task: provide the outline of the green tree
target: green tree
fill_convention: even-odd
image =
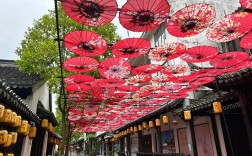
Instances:
[[[16,49],[16,53],[20,56],[20,60],[16,60],[21,70],[28,73],[35,73],[46,79],[49,87],[53,93],[62,94],[60,77],[62,76],[60,73],[60,66],[62,62],[60,63],[57,43],[55,40],[56,37],[57,39],[55,14],[54,10],[49,10],[48,13],[39,19],[34,21],[33,26],[28,28],[24,35],[24,39],[21,41],[21,45]],[[95,32],[99,34],[109,43],[114,43],[120,39],[119,35],[116,32],[117,27],[114,24],[110,23],[100,27],[89,27],[81,25],[77,23],[71,19],[66,15],[61,7],[59,7],[59,22],[60,38],[62,38],[68,33],[75,30],[87,30]],[[62,135],[63,139],[63,147],[61,153],[65,153],[65,155],[68,155],[70,141],[72,133],[71,128],[68,122],[67,117],[68,106],[62,98],[62,96],[59,96],[57,103],[59,112],[56,118],[60,120],[60,124],[57,132]],[[74,54],[65,49],[63,44],[61,42],[61,52],[63,57],[63,61],[70,57],[76,56]],[[108,51],[103,56],[95,58],[99,61],[111,55],[112,54]],[[99,77],[97,71],[88,73],[97,77]],[[68,72],[64,71],[63,75],[64,77],[71,74]]]

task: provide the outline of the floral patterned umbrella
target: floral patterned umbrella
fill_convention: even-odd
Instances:
[[[156,61],[165,61],[177,58],[178,57],[183,53],[185,52],[186,48],[186,46],[184,44],[176,42],[172,42],[174,43],[169,43],[159,47],[157,47],[151,50],[148,56],[149,58],[150,59]]]
[[[211,26],[209,28],[207,31],[207,39],[213,42],[226,42],[237,39],[238,38],[242,36],[250,30],[251,30],[252,26],[252,13],[244,12],[238,12],[236,13],[235,13],[227,15],[223,18],[216,22]]]
[[[158,85],[146,85],[140,88],[141,93],[142,92],[149,91],[155,91],[160,89],[161,87]]]
[[[87,104],[85,105],[84,106],[84,111],[87,112],[97,112],[100,107],[100,105]]]
[[[68,114],[75,115],[82,115],[83,110],[79,108],[69,108],[68,113]]]
[[[77,54],[85,56],[99,56],[106,52],[108,46],[106,42],[100,35],[93,32],[87,31],[75,31],[68,33],[64,38],[64,43],[67,48],[71,51]]]
[[[107,88],[114,87],[119,87],[123,85],[124,83],[125,85],[125,80],[115,79],[104,79],[98,82],[98,84],[99,86]]]
[[[203,31],[214,22],[216,16],[214,7],[208,4],[203,4],[199,3],[197,4],[193,4],[186,7],[176,12],[167,23],[167,29],[170,34],[177,37],[188,37],[199,34]]]
[[[169,66],[163,67],[163,70],[162,68],[161,73],[171,75],[169,74],[174,74],[174,75],[178,74],[182,74],[190,71],[190,68],[188,66],[184,65],[171,65]]]
[[[182,88],[182,86],[181,85],[173,84],[168,84],[163,86],[162,85],[161,90],[166,91],[173,92],[171,91],[176,91]]]
[[[65,69],[71,72],[86,72],[91,71],[97,68],[98,64],[99,64],[98,61],[92,58],[86,57],[73,57],[75,58],[71,58],[65,61],[63,66],[64,66]]]
[[[72,75],[68,76],[64,79],[65,83],[69,85],[72,84],[79,84],[87,82],[91,82],[94,81],[94,77],[89,75]]]
[[[89,91],[91,88],[88,86],[84,84],[77,84],[73,85],[69,85],[65,87],[66,90],[70,92],[82,92]]]
[[[62,6],[67,15],[74,20],[79,23],[84,25],[93,26],[98,26],[106,24],[112,21],[116,15],[118,6],[116,0],[62,0]]]
[[[149,41],[145,39],[141,38],[128,38],[123,40],[122,40],[113,45],[111,51],[114,55],[118,57],[129,58],[133,58],[144,55],[145,53],[149,52],[151,45]]]
[[[104,60],[99,64],[98,70],[101,76],[108,79],[121,79],[129,75],[131,70],[131,67],[127,60],[120,58],[108,58]]]
[[[247,49],[252,49],[252,32],[250,32],[250,33],[246,35],[246,36],[241,39],[240,44],[241,47]]]
[[[159,83],[168,82],[175,77],[173,75],[169,75],[163,74],[162,75],[156,76],[153,77],[151,82],[154,83]]]
[[[68,115],[68,120],[71,122],[79,121],[81,118],[81,116],[79,115]]]
[[[140,88],[138,86],[128,85],[124,85],[117,88],[119,91],[133,92],[135,92],[139,90]]]
[[[239,1],[242,6],[243,7],[248,9],[252,9],[252,0],[239,0]]]
[[[131,31],[138,32],[142,32],[151,30],[158,27],[159,26],[166,20],[170,11],[170,8],[168,3],[167,0],[154,0],[156,1],[150,0],[128,0],[122,7],[119,14],[119,19],[122,26],[127,29]]]
[[[232,52],[228,52],[221,54],[220,54],[210,61],[210,64],[215,67],[218,68],[225,68],[230,67],[247,60],[249,57],[249,56],[246,52],[234,51]]]
[[[187,62],[194,63],[196,63],[208,61],[215,57],[217,54],[218,56],[218,49],[214,47],[205,45],[200,45],[202,46],[197,46],[187,49],[185,53],[181,55],[181,59],[182,59]]]
[[[138,75],[131,77],[127,79],[127,83],[131,84],[142,83],[147,83],[148,82],[153,78],[149,75]]]
[[[145,65],[139,66],[132,70],[132,73],[136,75],[147,74],[152,74],[157,72],[161,70],[162,70],[162,66],[161,65],[153,64],[147,64]]]
[[[90,95],[86,94],[82,94],[84,93],[80,94],[67,94],[66,97],[69,98],[85,98]]]

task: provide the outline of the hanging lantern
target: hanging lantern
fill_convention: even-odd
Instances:
[[[5,156],[14,156],[14,154],[8,154]]]
[[[15,122],[12,127],[17,127],[21,126],[22,122],[22,117],[20,116],[16,116],[16,118]]]
[[[13,124],[11,125],[15,124],[17,115],[16,112],[12,112],[11,124]]]
[[[138,130],[137,126],[134,126],[134,132],[136,133]]]
[[[7,138],[7,142],[2,146],[5,147],[9,147],[11,145],[12,141],[12,135],[10,133]]]
[[[52,133],[55,133],[56,129],[53,125],[52,128]]]
[[[25,136],[29,135],[29,131],[30,131],[31,126],[28,122],[28,128],[26,132],[24,134]]]
[[[47,129],[49,133],[50,132],[51,133],[52,132],[52,128],[53,126],[51,122],[49,122],[48,125]]]
[[[141,131],[142,129],[142,125],[138,125],[138,130]]]
[[[164,124],[168,124],[169,123],[169,119],[167,115],[164,115],[163,118],[163,122]]]
[[[36,137],[36,130],[37,130],[35,126],[34,126],[30,128],[28,136],[31,140],[32,139]]]
[[[184,119],[187,120],[191,120],[191,111],[184,111]]]
[[[143,129],[146,129],[147,128],[147,124],[148,123],[144,122],[141,124],[143,125]]]
[[[12,115],[12,111],[10,109],[6,109],[5,108],[4,113],[2,118],[0,118],[0,122],[7,123],[11,123]]]
[[[125,137],[127,134],[127,130],[125,130],[124,133]]]
[[[149,121],[149,127],[152,128],[154,127],[154,122],[153,121]]]
[[[22,120],[21,126],[17,129],[17,132],[21,134],[23,134],[27,133],[28,129],[28,121],[26,120]]]
[[[4,106],[0,104],[0,118],[2,118],[4,114],[5,107]]]
[[[8,131],[6,130],[0,130],[0,145],[3,144],[5,144],[7,142],[8,136]]]
[[[47,128],[49,123],[48,124],[48,119],[43,119],[41,123],[41,127],[43,128]]]
[[[0,153],[0,156],[3,156],[3,153]]]
[[[133,127],[130,127],[130,132],[133,132],[134,131]]]
[[[156,119],[155,122],[156,127],[157,126],[161,126],[160,119]]]
[[[127,130],[127,134],[129,134],[130,133],[130,129],[128,128]]]
[[[10,133],[12,136],[12,140],[11,144],[16,144],[17,140],[17,138],[18,134],[16,132],[12,132]]]
[[[221,102],[218,101],[213,103],[213,107],[214,113],[222,113],[222,107]]]

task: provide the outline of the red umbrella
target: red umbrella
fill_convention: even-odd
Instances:
[[[153,64],[146,64],[148,65],[143,65],[135,68],[135,69],[132,70],[132,73],[136,75],[147,74],[152,74],[157,72],[161,70],[162,70],[162,66],[161,65]]]
[[[249,57],[249,56],[246,52],[234,51],[232,52],[228,52],[221,54],[220,54],[210,61],[210,64],[215,67],[218,68],[225,68],[233,66],[248,59]]]
[[[203,45],[201,46],[197,46],[187,49],[185,53],[182,55],[181,56],[181,57],[184,61],[192,63],[196,63],[208,61],[213,58],[217,55],[218,55],[218,49],[214,47],[210,46]]]
[[[66,84],[80,84],[82,83],[94,81],[94,77],[93,77],[89,75],[70,75],[72,76],[67,76],[64,80]]]
[[[70,92],[83,92],[88,91],[92,88],[84,84],[78,84],[76,85],[69,85],[65,87],[66,90]]]
[[[120,58],[108,58],[104,60],[99,64],[98,70],[101,76],[108,79],[121,79],[129,75],[131,70],[131,67],[127,60]]]
[[[190,92],[194,91],[198,89],[198,86],[193,85],[189,85],[191,86],[188,86],[184,88],[179,91],[180,95],[182,93]]]
[[[185,92],[181,93],[183,92],[179,93],[174,93],[170,94],[170,95],[169,99],[172,100],[183,98],[188,97],[186,96],[190,96],[186,93]]]
[[[110,87],[104,88],[106,87],[92,87],[92,95],[96,97],[98,100],[96,101],[90,101],[91,105],[92,103],[96,103],[98,104],[102,101],[99,100],[105,100],[109,98],[111,98],[111,96],[112,96],[114,92],[114,88]]]
[[[71,122],[79,121],[81,118],[81,116],[79,115],[68,115],[68,120]]]
[[[127,29],[131,31],[138,32],[142,32],[151,30],[161,25],[167,18],[170,11],[170,8],[168,3],[167,0],[154,0],[156,1],[150,0],[128,0],[122,7],[119,14],[119,19],[122,26]]]
[[[127,83],[131,84],[140,83],[147,83],[148,82],[153,78],[149,75],[138,75],[128,78]]]
[[[239,1],[242,6],[243,7],[248,9],[252,9],[252,0],[241,0]]]
[[[89,112],[97,112],[100,106],[101,105],[86,104],[88,105],[84,105],[84,111]]]
[[[196,4],[190,5],[176,12],[167,23],[167,29],[170,34],[177,37],[187,37],[199,34],[203,31],[214,22],[215,16],[216,16],[214,7],[208,4],[204,4],[198,3],[200,4]]]
[[[159,83],[168,82],[175,77],[173,75],[169,75],[163,74],[162,75],[156,76],[153,77],[152,80],[153,83]]]
[[[197,79],[191,83],[192,87],[194,85],[195,86],[199,86],[207,84],[215,80],[215,78],[213,77],[202,77]]]
[[[87,57],[73,57],[75,58],[71,58],[65,61],[63,66],[64,66],[65,69],[71,72],[86,72],[91,71],[97,68],[97,67],[99,63],[95,59]]]
[[[220,70],[216,69],[202,69],[204,70],[200,70],[195,72],[190,75],[192,75],[196,77],[214,77],[222,74],[222,72]]]
[[[182,88],[182,86],[181,85],[173,84],[167,84],[169,85],[165,85],[160,88],[164,91],[169,91],[170,92],[178,90]]]
[[[132,95],[132,98],[135,99],[141,99],[147,97],[151,95],[151,92],[149,91],[145,91],[143,92],[139,92]]]
[[[155,91],[160,89],[161,87],[158,85],[146,85],[142,87],[141,86],[140,91],[144,92],[147,91]]]
[[[252,68],[252,58],[249,58],[249,59],[240,63],[235,66],[238,68],[243,69],[248,68]]]
[[[172,43],[166,44],[164,46],[158,47],[155,48],[150,51],[149,56],[148,54],[149,59],[156,61],[165,61],[177,58],[178,57],[183,53],[185,52],[186,48],[186,46],[184,44],[176,42]]]
[[[241,67],[234,66],[234,67],[222,69],[221,68],[222,74],[228,74],[236,72],[242,69],[241,68]]]
[[[252,14],[247,12],[239,12],[235,13],[227,15],[223,18],[213,24],[207,31],[207,37],[210,41],[215,42],[226,42],[237,39],[238,38],[242,36],[250,30],[251,30],[252,26]]]
[[[82,115],[83,110],[79,108],[71,108],[68,110],[68,114],[73,115]]]
[[[144,55],[145,53],[149,52],[151,45],[149,41],[145,39],[141,38],[128,38],[123,40],[122,40],[113,45],[111,51],[114,55],[118,57],[129,58],[133,58]]]
[[[252,49],[252,32],[250,33],[243,38],[242,39],[240,42],[240,46],[243,48],[248,49]]]
[[[119,92],[120,91],[133,92],[138,91],[140,88],[137,86],[129,85],[126,85],[118,87]]]
[[[176,77],[173,79],[171,79],[171,82],[176,83],[190,83],[196,79],[196,77],[194,76],[188,75],[190,76],[184,76]]]
[[[93,32],[87,31],[75,31],[68,33],[64,38],[64,43],[67,48],[71,51],[77,54],[85,56],[99,56],[106,52],[107,48],[108,47],[106,42],[100,35]]]
[[[172,65],[164,67],[163,66],[163,70],[162,68],[161,73],[166,74],[174,74],[174,75],[178,74],[182,74],[190,71],[190,68],[188,66],[184,65]]]
[[[99,82],[98,83],[99,86],[102,87],[108,88],[113,87],[118,87],[122,86],[125,82],[125,80],[115,79],[104,79]]]
[[[117,4],[116,0],[62,0],[62,6],[67,15],[74,20],[79,23],[84,25],[93,26],[98,26],[103,25],[112,21],[115,16],[117,12]]]
[[[67,94],[66,97],[68,98],[72,98],[70,99],[75,98],[85,98],[90,95],[86,94]]]

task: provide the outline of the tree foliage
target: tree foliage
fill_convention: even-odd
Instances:
[[[28,28],[24,35],[24,39],[21,41],[21,45],[16,49],[16,53],[20,56],[20,60],[17,60],[20,70],[29,73],[35,73],[46,79],[48,83],[48,85],[52,92],[57,93],[61,95],[62,94],[60,78],[72,74],[64,70],[62,76],[60,71],[60,67],[64,60],[69,58],[75,56],[75,54],[69,51],[64,47],[63,43],[61,43],[61,54],[63,61],[60,62],[59,51],[57,43],[55,40],[57,37],[56,29],[56,25],[55,10],[49,10],[48,13],[39,19],[34,21],[33,26]],[[71,19],[66,15],[60,6],[58,10],[59,16],[59,22],[60,38],[63,39],[66,34],[72,31],[79,30],[87,30],[92,31],[101,35],[105,39],[107,43],[114,43],[120,39],[119,35],[116,32],[117,27],[114,24],[110,23],[100,27],[89,27],[81,25],[77,23]],[[63,139],[63,147],[66,147],[64,152],[62,149],[61,153],[68,154],[68,150],[72,135],[72,131],[67,119],[67,111],[69,107],[62,98],[60,95],[57,100],[58,109],[56,115],[56,116],[59,121],[59,128],[57,128],[57,132],[62,135]],[[111,55],[109,51],[104,54],[105,55],[95,58],[99,61]],[[100,77],[99,76],[97,71],[93,71],[88,73],[96,77]],[[75,136],[79,138],[79,135]]]

